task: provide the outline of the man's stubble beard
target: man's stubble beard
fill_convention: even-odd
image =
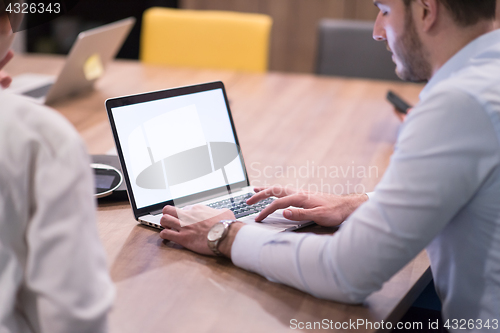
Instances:
[[[416,30],[412,15],[411,9],[408,7],[406,11],[405,22],[405,30],[401,37],[395,41],[393,52],[400,61],[401,68],[396,68],[396,73],[403,81],[418,82],[425,82],[429,80],[432,74],[432,67],[427,59],[425,50]]]

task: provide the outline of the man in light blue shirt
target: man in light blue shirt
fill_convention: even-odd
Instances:
[[[420,96],[421,100],[403,124],[390,165],[370,200],[366,195],[338,196],[297,192],[280,193],[280,188],[256,189],[258,193],[247,202],[252,204],[274,194],[279,197],[256,218],[260,220],[276,209],[294,206],[303,209],[287,208],[283,216],[293,220],[311,219],[322,225],[336,225],[347,219],[338,232],[332,236],[286,233],[277,234],[237,222],[230,225],[226,236],[219,239],[219,251],[241,267],[260,274],[271,280],[293,286],[317,297],[350,303],[360,303],[426,247],[429,255],[437,292],[443,304],[443,318],[449,321],[451,331],[459,331],[453,320],[472,320],[466,331],[481,331],[487,323],[494,332],[500,328],[500,31],[494,31],[495,0],[376,0],[375,5],[380,9],[374,29],[374,39],[386,42],[392,52],[398,75],[405,80],[428,83]],[[235,219],[230,212],[223,212],[217,217],[181,228],[174,207],[165,207],[162,222],[166,229],[160,235],[203,254],[213,254],[207,245],[207,236],[218,221]],[[202,215],[207,208],[195,207],[190,214]]]

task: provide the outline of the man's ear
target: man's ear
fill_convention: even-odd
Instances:
[[[417,20],[417,23],[421,26],[424,31],[429,31],[435,25],[437,21],[440,8],[438,0],[417,0],[413,1],[414,11],[416,10],[416,14],[414,16],[414,20]]]

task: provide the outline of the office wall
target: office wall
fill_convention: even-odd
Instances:
[[[315,63],[317,42],[317,23],[323,18],[338,18],[364,20],[375,20],[378,11],[371,0],[179,0],[179,7],[187,9],[201,9],[226,10],[246,12],[263,13],[271,16],[274,22],[271,40],[270,62],[269,66],[270,70],[294,72],[313,72]]]

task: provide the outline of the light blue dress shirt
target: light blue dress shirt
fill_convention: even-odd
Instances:
[[[334,236],[287,233],[277,234],[251,226],[244,226],[237,235],[232,248],[232,260],[236,265],[260,274],[271,280],[289,285],[321,298],[350,303],[360,303],[426,247],[429,255],[436,287],[443,304],[443,319],[500,320],[500,31],[494,31],[476,39],[451,58],[432,78],[421,93],[421,100],[403,124],[389,167],[369,200],[355,211]]]

